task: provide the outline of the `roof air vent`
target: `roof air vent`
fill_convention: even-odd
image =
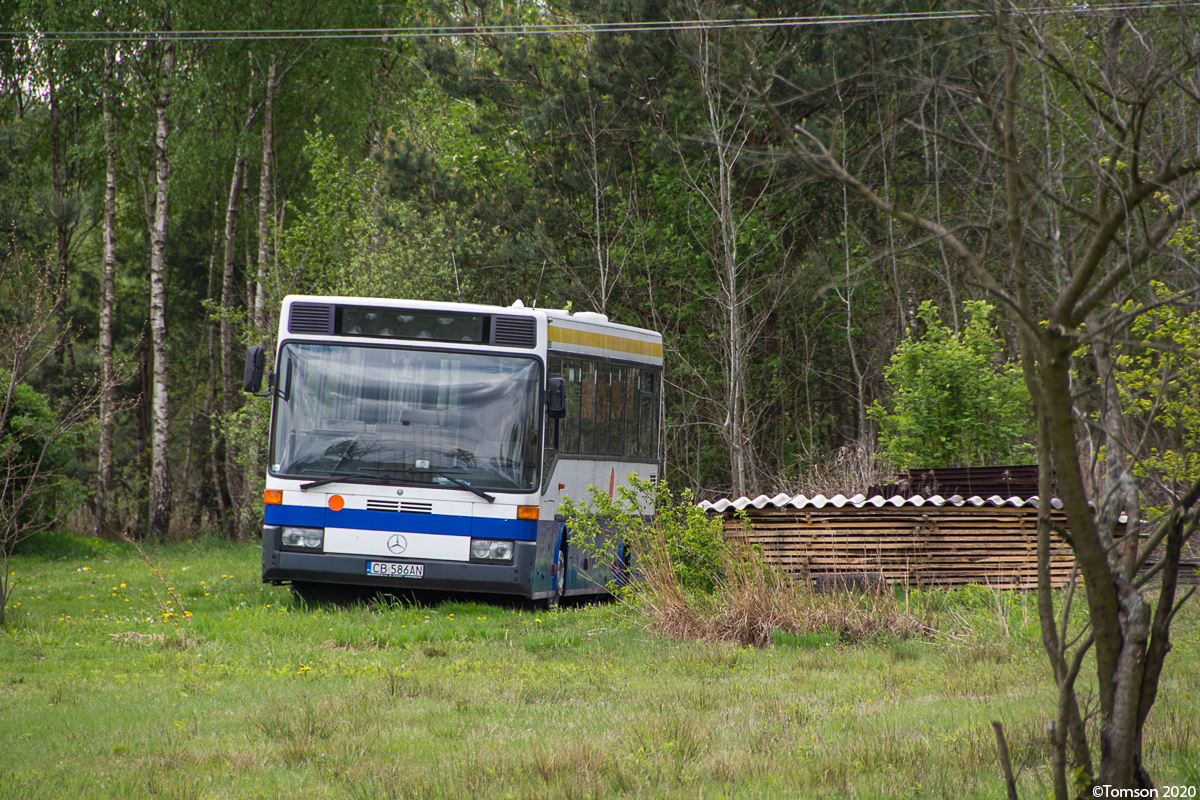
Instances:
[[[536,321],[533,317],[515,316],[501,316],[497,315],[492,318],[492,329],[491,344],[499,346],[527,348],[535,348],[537,339]]]
[[[331,334],[333,329],[333,306],[324,304],[294,303],[291,308],[288,323],[288,329],[289,333],[314,334]]]

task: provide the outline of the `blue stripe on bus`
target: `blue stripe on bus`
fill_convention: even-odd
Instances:
[[[530,520],[501,519],[474,517],[471,521],[471,535],[477,538],[508,539],[530,541],[536,541],[537,535],[538,522]]]
[[[266,505],[264,509],[264,525],[282,525],[304,527],[324,527],[326,508],[322,507],[308,507],[281,505]]]
[[[465,516],[372,511],[347,509],[337,512],[321,507],[306,507],[282,505],[266,505],[264,520],[266,525],[283,525],[305,527],[333,527],[369,530],[470,536],[486,538],[536,541],[538,521],[509,519],[475,518]]]

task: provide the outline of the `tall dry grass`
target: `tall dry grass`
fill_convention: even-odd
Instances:
[[[768,564],[757,550],[731,544],[723,553],[723,570],[711,592],[688,590],[674,571],[642,561],[643,581],[632,586],[635,599],[647,613],[652,628],[674,638],[730,642],[748,646],[766,647],[778,632],[793,634],[831,633],[843,642],[857,642],[881,636],[908,638],[933,634],[935,627],[911,613],[890,593],[877,589],[819,592]]]

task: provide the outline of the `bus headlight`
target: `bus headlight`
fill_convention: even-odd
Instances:
[[[513,558],[514,546],[512,541],[483,539],[471,539],[471,561],[497,562],[510,563]]]
[[[281,532],[283,547],[310,550],[319,550],[323,548],[324,529],[319,528],[309,528],[285,526]]]

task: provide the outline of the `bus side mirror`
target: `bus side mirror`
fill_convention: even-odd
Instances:
[[[265,349],[260,346],[248,346],[246,353],[246,362],[244,374],[243,391],[254,394],[261,392],[265,361]]]
[[[547,389],[547,413],[549,418],[554,419],[564,418],[566,414],[566,388],[565,379],[561,377],[551,377],[548,382]]]

